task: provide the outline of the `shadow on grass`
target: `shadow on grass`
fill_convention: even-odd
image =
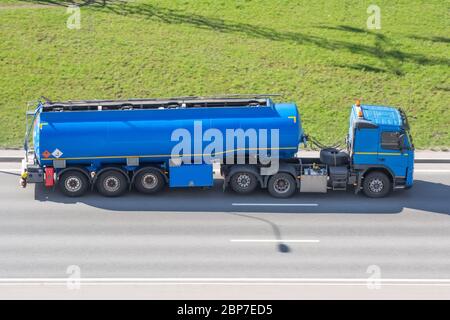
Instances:
[[[352,69],[364,72],[384,73],[388,72],[390,71],[381,68],[375,67],[365,64],[336,64],[335,66],[339,67],[344,68]]]
[[[57,5],[63,6],[76,5],[80,6],[99,5],[104,6],[109,3],[120,2],[122,1],[118,0],[120,1],[102,0],[60,0],[62,1],[54,0],[21,0],[27,2],[31,2],[40,4]]]
[[[450,38],[440,36],[436,36],[426,37],[411,35],[413,36],[409,36],[409,38],[417,40],[432,41],[430,42],[441,43],[450,43]]]
[[[450,86],[436,86],[432,89],[436,90],[448,92],[450,92]]]
[[[346,51],[368,57],[375,58],[385,65],[385,69],[370,66],[366,66],[365,70],[376,72],[389,72],[399,76],[403,75],[401,68],[402,62],[408,62],[420,65],[450,65],[450,59],[445,58],[431,57],[422,54],[406,52],[397,49],[385,35],[368,31],[362,29],[344,25],[334,26],[320,26],[320,28],[337,30],[345,32],[364,33],[374,37],[374,45],[369,45],[325,38],[298,32],[282,31],[263,26],[224,20],[218,18],[208,17],[193,13],[188,13],[183,11],[161,7],[148,3],[130,3],[126,1],[96,0],[80,0],[66,1],[44,0],[24,0],[32,3],[67,5],[75,2],[90,6],[91,9],[109,12],[123,16],[138,16],[173,25],[187,25],[201,29],[224,33],[242,34],[250,37],[282,42],[290,42],[302,45],[311,45],[331,51]],[[348,65],[352,69],[364,70],[356,65]]]
[[[368,30],[363,29],[345,25],[331,26],[324,25],[320,25],[316,27],[318,28],[330,30],[333,30],[349,32],[358,33],[368,33]]]

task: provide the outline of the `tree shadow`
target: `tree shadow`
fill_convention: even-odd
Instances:
[[[395,47],[389,38],[381,33],[345,25],[340,25],[336,27],[332,26],[324,26],[318,26],[318,28],[356,33],[362,33],[373,38],[374,46],[373,56],[385,65],[385,69],[380,68],[364,64],[350,64],[336,65],[340,67],[348,67],[348,68],[365,72],[373,72],[377,73],[384,72],[389,72],[402,77],[404,73],[401,69],[401,64],[409,59],[407,54],[401,51],[394,49]],[[415,62],[422,64],[422,61],[418,60]]]
[[[346,68],[356,70],[363,72],[383,73],[385,73],[389,72],[388,70],[376,67],[371,66],[366,64],[336,64],[335,66],[343,68]]]
[[[316,26],[316,28],[331,30],[343,31],[347,32],[360,33],[368,33],[369,31],[365,29],[359,28],[354,27],[346,25],[331,26],[325,25],[318,25],[320,26]]]
[[[44,5],[52,5],[65,6],[76,5],[81,7],[84,6],[90,6],[95,5],[106,6],[107,3],[120,2],[123,0],[61,0],[60,1],[56,0],[23,0],[21,1],[27,2],[31,2]],[[127,2],[124,0],[123,1],[123,2]]]
[[[368,33],[375,37],[374,45],[368,45],[326,38],[298,32],[282,31],[260,25],[256,25],[225,20],[158,6],[148,3],[131,3],[126,1],[92,0],[89,4],[91,9],[109,12],[123,16],[142,17],[173,25],[186,25],[205,30],[223,33],[229,33],[245,35],[249,37],[281,42],[288,42],[300,45],[312,45],[327,50],[334,51],[341,50],[368,57],[375,58],[385,65],[388,71],[399,76],[404,75],[400,68],[402,63],[409,62],[420,65],[443,65],[450,66],[450,59],[446,58],[432,57],[417,53],[405,52],[397,49],[384,34],[369,32],[361,29],[343,25],[332,27],[323,26],[322,28],[334,29],[346,32]],[[72,1],[32,0],[24,0],[36,3],[48,3],[66,5]]]
[[[450,38],[445,37],[441,36],[434,36],[426,37],[420,36],[413,35],[409,36],[409,38],[417,40],[421,40],[433,42],[438,43],[450,43]]]
[[[450,86],[443,86],[437,85],[439,86],[436,86],[432,89],[440,91],[450,92]]]

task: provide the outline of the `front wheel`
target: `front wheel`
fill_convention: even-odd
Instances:
[[[373,198],[379,198],[384,197],[390,193],[391,189],[391,182],[389,178],[385,173],[381,172],[371,172],[364,177],[363,186],[363,190],[366,196]]]

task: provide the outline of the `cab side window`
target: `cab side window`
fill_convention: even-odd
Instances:
[[[399,133],[397,132],[382,132],[381,137],[381,146],[383,149],[392,150],[398,150],[400,149],[399,142]]]

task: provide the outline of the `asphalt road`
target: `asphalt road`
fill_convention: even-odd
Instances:
[[[348,297],[334,287],[326,288],[342,282],[350,285],[354,280],[365,287],[368,277],[380,277],[381,284],[399,285],[407,281],[411,287],[398,287],[399,292],[406,294],[414,286],[431,296],[450,299],[450,164],[416,164],[415,186],[411,190],[399,191],[384,199],[371,199],[348,192],[337,191],[326,194],[299,194],[289,200],[272,199],[264,190],[248,197],[222,191],[220,179],[214,188],[206,190],[183,189],[167,191],[159,195],[145,196],[133,192],[120,198],[104,198],[95,193],[76,199],[66,198],[57,191],[47,190],[40,186],[21,189],[18,184],[17,164],[1,163],[0,168],[0,298],[23,294],[26,285],[68,277],[67,268],[73,264],[81,269],[81,278],[96,282],[113,281],[131,284],[130,292],[135,292],[138,284],[153,284],[150,291],[141,288],[145,297],[217,297],[221,283],[237,285],[247,283],[242,290],[228,287],[229,293],[218,297],[248,297],[301,297],[291,293],[294,287],[275,291],[271,285],[255,289],[254,284],[272,282],[299,285],[322,283],[322,287],[309,287],[301,293],[309,292],[309,297],[336,291],[338,296]],[[175,291],[178,295],[173,296],[164,284],[192,284]],[[346,289],[347,294],[359,296],[361,288]],[[17,291],[11,291],[14,282],[23,284]]]

